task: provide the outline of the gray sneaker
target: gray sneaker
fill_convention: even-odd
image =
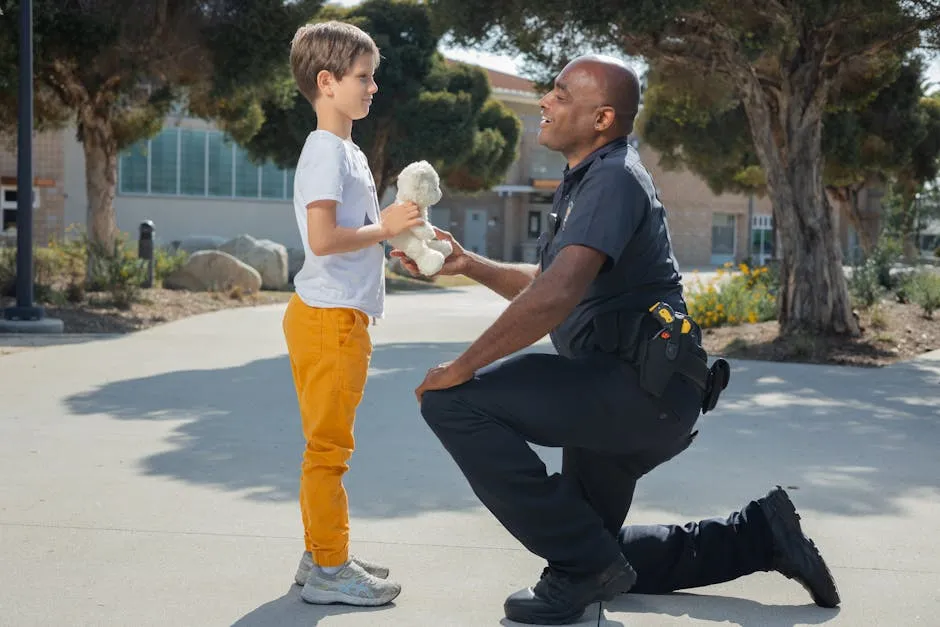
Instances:
[[[295,581],[297,585],[304,586],[313,566],[312,555],[310,552],[304,552],[295,575]],[[365,560],[356,556],[350,556],[350,559],[355,562],[370,574],[381,579],[387,578],[389,574],[389,568]]]
[[[389,603],[400,594],[402,588],[399,584],[378,578],[370,574],[354,561],[350,561],[338,572],[331,575],[318,568],[312,569],[301,592],[301,598],[306,602],[314,604],[328,604],[339,603],[357,606],[377,606]]]

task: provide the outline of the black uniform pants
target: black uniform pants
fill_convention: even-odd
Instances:
[[[700,391],[681,377],[674,377],[660,403],[640,390],[635,370],[615,357],[600,353],[572,359],[550,354],[522,354],[485,369],[467,383],[451,389],[425,392],[421,408],[424,418],[460,468],[478,498],[525,548],[547,560],[552,567],[576,575],[599,572],[622,553],[639,574],[635,592],[662,593],[727,581],[771,566],[771,543],[768,527],[755,501],[729,516],[680,525],[622,526],[630,508],[637,479],[690,446],[701,403]],[[563,448],[563,471],[551,475],[528,443]]]

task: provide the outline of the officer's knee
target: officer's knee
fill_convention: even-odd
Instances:
[[[420,408],[422,416],[429,426],[434,427],[443,423],[455,415],[456,395],[450,390],[431,390],[423,393]]]

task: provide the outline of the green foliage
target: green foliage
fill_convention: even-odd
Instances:
[[[879,302],[885,294],[885,289],[881,282],[877,265],[873,260],[869,259],[854,268],[848,282],[850,293],[857,307],[868,308]]]
[[[92,291],[105,291],[110,294],[112,304],[119,309],[126,309],[139,300],[142,284],[147,275],[147,266],[145,261],[137,257],[136,253],[127,243],[127,236],[123,234],[116,238],[112,247],[106,247],[83,236],[83,244],[87,247],[88,253],[93,265],[90,273],[89,286]]]
[[[124,309],[139,301],[143,281],[146,276],[146,263],[138,258],[135,249],[127,244],[127,237],[123,235],[116,239],[114,246],[106,249],[100,244],[91,241],[82,231],[62,241],[54,240],[44,247],[36,246],[33,251],[34,273],[34,297],[37,302],[58,305],[68,302],[79,303],[85,300],[87,292],[107,292],[113,306]],[[15,296],[16,272],[16,247],[0,247],[0,295]],[[157,255],[157,272],[167,272],[179,262],[179,255]],[[86,274],[86,263],[92,259],[92,271]]]
[[[468,65],[448,62],[436,50],[440,38],[434,33],[426,5],[410,1],[368,0],[360,5],[347,9],[328,5],[313,20],[341,19],[358,25],[374,38],[382,54],[382,61],[376,73],[377,91],[369,116],[353,125],[353,138],[368,156],[380,196],[402,168],[412,161],[425,159],[434,164],[451,189],[472,190],[489,187],[500,181],[517,155],[522,124],[511,110],[490,98],[490,88],[485,71]],[[308,134],[317,124],[311,105],[298,92],[287,106],[269,101],[264,103],[265,124],[246,146],[253,158],[259,160],[269,158],[282,167],[293,167]]]
[[[184,250],[173,251],[166,248],[161,247],[154,250],[154,281],[158,284],[162,284],[166,277],[180,269],[184,266],[190,255]]]
[[[868,94],[867,99],[858,96],[840,101],[829,110],[823,121],[822,149],[825,159],[824,184],[833,188],[861,184],[873,177],[889,178],[911,169],[922,182],[934,177],[937,158],[940,153],[940,126],[937,122],[938,100],[923,98],[920,82],[924,68],[921,58],[912,57],[901,64],[894,64],[876,80],[869,76],[858,76],[855,91]],[[644,140],[662,154],[661,164],[668,169],[687,168],[703,178],[714,193],[766,193],[766,177],[758,159],[743,103],[724,80],[668,65],[660,70],[655,67],[650,73],[644,108],[639,120],[639,131]]]
[[[644,56],[656,73],[690,76],[689,84],[713,88],[704,98],[675,89],[673,94],[652,94],[654,100],[671,100],[683,115],[673,115],[670,126],[646,125],[646,134],[675,135],[676,125],[691,127],[692,141],[664,140],[670,159],[695,165],[714,188],[761,191],[764,170],[780,234],[783,271],[809,277],[813,265],[824,259],[836,271],[837,261],[827,252],[838,245],[836,232],[823,217],[829,208],[822,193],[824,155],[820,130],[825,113],[836,103],[859,103],[869,100],[887,69],[922,44],[921,34],[940,25],[940,6],[933,0],[810,0],[794,2],[703,0],[569,0],[565,2],[525,0],[430,0],[440,31],[447,31],[457,45],[481,44],[497,50],[515,50],[549,74],[558,72],[566,60],[577,55],[612,48],[630,56]],[[856,332],[843,282],[824,283],[822,279],[792,283],[790,275],[781,277],[795,291],[778,313],[784,335],[802,328],[822,333]],[[834,288],[827,301],[837,303],[837,308],[795,306]],[[745,143],[738,143],[745,118],[756,150],[750,151]],[[722,88],[733,101],[741,102],[741,114],[722,107]],[[704,121],[693,105],[700,98],[711,115]],[[719,150],[708,150],[697,143],[698,138]]]
[[[38,127],[59,126],[75,118],[81,131],[93,117],[112,125],[118,150],[156,133],[174,101],[187,99],[195,114],[218,118],[222,126],[241,137],[251,136],[261,124],[259,99],[283,91],[285,50],[296,28],[318,3],[293,3],[282,0],[226,0],[210,3],[193,1],[168,3],[157,0],[107,0],[91,3],[68,0],[33,0],[36,114]],[[7,130],[14,126],[19,63],[0,63],[0,122]],[[19,0],[0,0],[0,20],[4,34],[0,39],[0,61],[12,61],[17,58]]]
[[[194,115],[213,120],[238,141],[247,141],[263,124],[262,100],[285,103],[291,93],[284,61],[295,30],[321,3],[314,0],[180,0],[172,2],[161,0],[33,0],[35,121],[37,129],[56,128],[74,121],[78,138],[87,149],[89,184],[103,191],[114,185],[113,162],[121,150],[157,133],[175,102]],[[0,132],[10,133],[16,126],[18,76],[19,0],[0,0]],[[113,244],[112,235],[116,230],[113,205],[102,200],[110,195],[94,195],[87,225],[90,236],[109,250]]]
[[[927,269],[921,269],[911,274],[904,279],[905,290],[911,301],[921,307],[926,318],[932,319],[934,311],[940,310],[940,273]]]
[[[777,304],[776,295],[778,290],[777,277],[768,267],[751,267],[745,264],[740,264],[735,272],[730,264],[726,264],[723,268],[719,270],[714,278],[704,285],[693,281],[686,297],[689,313],[702,328],[761,322],[772,320],[777,316]]]
[[[859,307],[868,308],[874,305],[882,299],[888,291],[898,288],[898,282],[891,273],[891,269],[901,258],[902,248],[898,239],[884,234],[869,255],[853,268],[848,282],[851,295]],[[897,294],[902,301],[906,298],[906,292],[902,291]]]

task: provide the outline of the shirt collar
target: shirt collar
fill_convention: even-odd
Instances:
[[[627,145],[628,141],[626,137],[622,137],[613,140],[595,150],[574,167],[566,166],[564,172],[564,177],[566,178],[583,174],[586,169],[597,160],[602,158],[614,150]]]

